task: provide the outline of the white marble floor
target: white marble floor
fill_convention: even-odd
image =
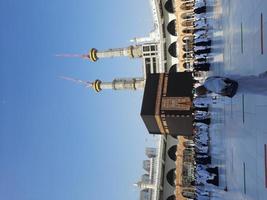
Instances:
[[[267,146],[267,96],[240,94],[231,99],[221,98],[222,104],[215,104],[212,109],[214,112],[214,119],[211,131],[211,136],[213,139],[212,152],[214,155],[214,163],[219,164],[221,168],[220,184],[221,188],[227,186],[229,192],[224,192],[220,195],[228,200],[267,200]],[[267,70],[267,0],[214,0],[215,7],[213,12],[214,26],[213,36],[215,40],[214,51],[214,61],[212,73],[216,75],[239,74],[243,75],[258,74]]]

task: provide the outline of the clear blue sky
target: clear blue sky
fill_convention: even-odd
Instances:
[[[58,53],[85,53],[92,47],[103,49],[128,46],[131,38],[138,36],[145,36],[152,28],[152,19],[148,0],[137,0],[133,1],[117,0],[110,1],[96,0],[1,0],[0,5],[0,59],[0,200],[87,200],[91,199],[104,200],[109,199],[120,200],[124,199],[135,200],[139,199],[139,192],[131,186],[140,176],[142,172],[142,162],[146,138],[150,138],[139,116],[142,97],[142,92],[120,92],[104,91],[99,94],[85,89],[78,85],[58,79],[58,76],[63,75],[89,80],[100,79],[110,81],[115,77],[141,76],[141,62],[124,58],[103,60],[96,63],[78,59],[63,59],[52,56]]]

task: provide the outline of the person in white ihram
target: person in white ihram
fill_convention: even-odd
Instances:
[[[194,124],[195,131],[198,132],[203,131],[208,132],[209,128],[210,127],[206,124],[199,122],[198,122]]]
[[[206,145],[207,147],[209,139],[208,134],[205,134],[205,132],[199,132],[201,133],[195,136],[194,137],[194,141],[195,141],[203,145]]]
[[[203,111],[195,111],[194,114],[195,119],[200,120],[210,118],[211,114],[209,112]]]
[[[206,1],[204,0],[197,0],[194,2],[194,6],[195,8],[199,8],[205,6],[206,6]]]
[[[207,180],[212,180],[214,177],[214,175],[211,175],[202,170],[203,171],[198,171],[197,173],[197,170],[195,174],[196,182],[199,186],[201,184],[205,185],[207,184],[208,186]]]
[[[204,154],[208,154],[209,148],[208,146],[204,146],[199,143],[196,142],[195,145],[195,149],[196,153]]]
[[[193,124],[194,129],[194,133],[197,134],[199,134],[199,132],[209,132],[209,125],[205,124],[201,122],[198,122]]]
[[[198,95],[202,95],[213,92],[214,93],[229,97],[231,98],[237,94],[244,93],[252,94],[261,95],[267,96],[267,71],[257,75],[242,76],[238,75],[231,75],[226,77],[214,76],[209,77],[205,80],[204,84],[196,88],[196,94]]]

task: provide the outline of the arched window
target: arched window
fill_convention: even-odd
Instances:
[[[175,11],[173,5],[172,0],[168,0],[165,4],[164,6],[166,10],[170,13],[174,13]]]
[[[189,19],[182,21],[181,25],[182,23],[182,26],[187,27],[193,27],[194,25],[194,21],[190,19],[188,20]]]
[[[173,145],[170,149],[169,147],[168,154],[168,156],[174,161],[176,161],[176,156],[177,158],[176,154],[177,150],[177,145]]]
[[[194,13],[192,12],[185,12],[181,14],[181,18],[184,19],[194,19]]]
[[[186,59],[193,59],[194,57],[194,55],[192,53],[186,52],[183,54],[183,58]]]
[[[193,43],[194,41],[194,36],[193,35],[191,36],[192,35],[187,35],[182,38],[183,43]]]
[[[176,29],[176,20],[175,19],[173,20],[167,25],[167,29],[170,34],[174,36],[177,36]]]
[[[185,11],[189,10],[192,10],[194,7],[194,3],[190,2],[186,2],[184,3],[180,6],[181,11],[182,10],[187,10]]]
[[[177,57],[177,47],[176,42],[174,42],[169,46],[168,50],[171,56],[173,57]]]
[[[176,174],[175,173],[175,168],[171,170],[167,173],[166,179],[167,177],[167,181],[171,186],[175,187]]]
[[[190,69],[191,65],[190,62],[184,62],[183,64],[183,68],[186,69]]]
[[[193,28],[189,29],[191,28],[186,28],[181,31],[185,34],[193,34],[194,33],[194,29]]]
[[[193,199],[196,197],[195,194],[195,193],[194,189],[183,189],[182,193],[181,193],[183,197]]]

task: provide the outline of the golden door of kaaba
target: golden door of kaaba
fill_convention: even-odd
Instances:
[[[161,110],[175,110],[184,111],[188,111],[190,110],[192,106],[192,102],[190,97],[163,97],[162,99],[161,106]]]

